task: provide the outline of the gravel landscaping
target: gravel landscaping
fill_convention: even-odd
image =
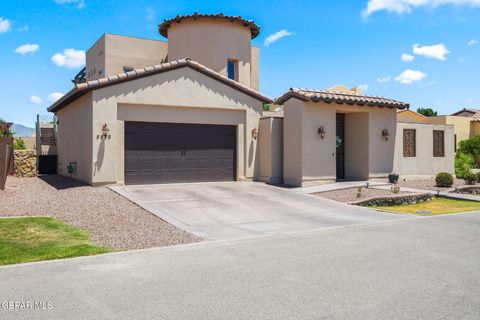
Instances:
[[[419,189],[425,190],[442,191],[446,191],[452,189],[456,187],[464,186],[465,184],[464,180],[462,179],[458,179],[454,178],[454,182],[452,186],[453,187],[447,188],[436,187],[435,177],[430,179],[418,180],[411,180],[403,181],[399,180],[398,184],[401,186]]]
[[[357,188],[350,188],[346,189],[342,189],[338,190],[319,193],[315,194],[315,195],[337,201],[346,203],[350,203],[365,199],[369,199],[377,197],[398,196],[411,195],[414,193],[400,191],[399,193],[394,193],[389,190],[384,190],[369,188],[362,188],[362,194],[360,198],[357,198]]]
[[[87,230],[91,233],[93,243],[97,245],[121,250],[145,248],[197,242],[203,240],[173,226],[105,187],[92,187],[71,179],[59,176],[45,176],[38,178],[19,178],[8,176],[6,190],[0,192],[0,217],[25,216],[47,216],[60,219],[71,225]]]

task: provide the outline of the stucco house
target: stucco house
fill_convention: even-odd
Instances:
[[[85,71],[75,78],[75,87],[48,109],[58,116],[58,172],[94,185],[117,183],[136,184],[212,181],[258,180],[299,186],[343,179],[367,179],[386,176],[394,170],[397,135],[397,110],[408,108],[407,103],[385,98],[362,95],[358,88],[350,90],[341,86],[325,90],[291,89],[274,101],[259,92],[259,78],[260,50],[252,46],[251,42],[261,30],[254,22],[235,16],[194,14],[166,20],[159,27],[160,34],[168,38],[168,42],[105,34],[88,51]],[[433,174],[430,169],[425,175]]]

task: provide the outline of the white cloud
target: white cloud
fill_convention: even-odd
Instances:
[[[390,76],[386,76],[386,77],[377,78],[377,82],[384,83],[388,82],[392,79],[391,78]]]
[[[271,44],[281,39],[282,38],[289,36],[292,36],[294,33],[287,31],[289,30],[283,29],[285,30],[281,30],[267,37],[264,42],[264,46],[268,47]]]
[[[11,23],[10,20],[6,19],[5,19],[2,17],[0,17],[0,33],[4,33],[10,31],[11,27]]]
[[[395,78],[395,80],[403,84],[412,84],[412,83],[420,81],[426,77],[426,74],[420,71],[410,70],[412,69],[407,69],[400,74],[400,75]]]
[[[362,84],[358,86],[362,92],[366,92],[368,90],[369,86],[368,84]]]
[[[411,13],[414,8],[424,7],[435,8],[446,5],[458,5],[456,6],[467,5],[473,7],[480,7],[480,0],[369,0],[366,8],[362,12],[362,16],[366,18],[373,13],[381,11],[386,11],[392,13],[402,14],[407,13]]]
[[[79,9],[81,9],[85,7],[85,0],[54,0],[55,3],[62,5],[74,5]]]
[[[17,31],[21,32],[25,32],[29,31],[29,27],[28,25],[24,25],[24,26],[17,29]]]
[[[428,58],[431,58],[441,60],[446,60],[446,59],[445,55],[449,53],[450,51],[446,48],[444,44],[441,43],[439,44],[428,46],[421,46],[418,44],[414,44],[413,46],[413,50],[414,54],[424,56]]]
[[[40,97],[33,95],[29,98],[28,102],[32,104],[39,104],[43,101],[42,100]]]
[[[406,62],[410,62],[414,60],[415,57],[412,55],[405,53],[403,53],[401,57],[401,60]]]
[[[478,40],[474,39],[472,39],[466,44],[470,46],[478,44]]]
[[[85,52],[81,50],[70,49],[66,49],[62,53],[58,53],[52,56],[51,60],[58,66],[65,67],[73,69],[85,66],[85,58],[86,60]]]
[[[18,47],[15,51],[15,53],[20,53],[18,54],[24,55],[30,53],[32,54],[38,51],[40,47],[38,44],[31,44],[27,43]]]
[[[50,94],[47,98],[50,102],[55,102],[64,96],[64,94],[60,92],[54,92]]]

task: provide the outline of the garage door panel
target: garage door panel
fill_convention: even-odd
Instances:
[[[165,183],[205,181],[230,181],[235,179],[236,137],[236,126],[159,123],[125,122],[125,184]]]

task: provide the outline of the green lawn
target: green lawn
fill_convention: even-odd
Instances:
[[[465,200],[457,200],[442,198],[433,198],[432,200],[420,203],[408,205],[390,206],[386,206],[378,207],[380,206],[371,207],[380,210],[390,212],[394,212],[416,214],[420,210],[430,210],[432,213],[432,215],[437,215],[455,213],[473,211],[480,211],[480,202],[471,201]]]
[[[90,235],[85,231],[65,224],[61,221],[57,219],[44,217],[23,217],[19,218],[0,218],[0,265],[12,264],[44,260],[65,258],[98,254],[112,251],[111,249],[94,246],[90,242]]]

